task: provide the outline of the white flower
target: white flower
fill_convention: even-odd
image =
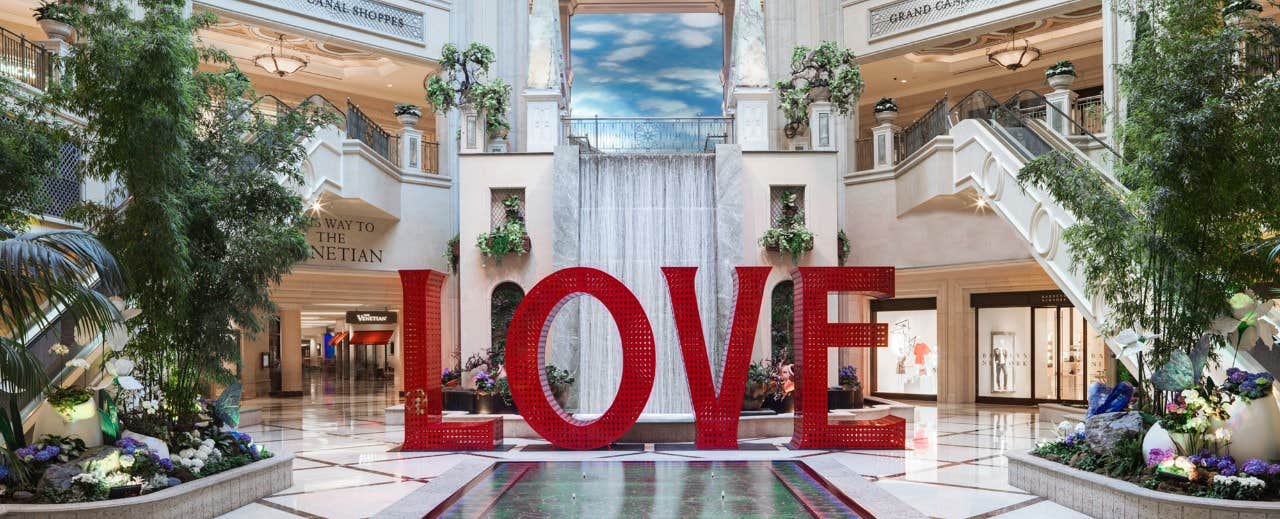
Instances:
[[[90,472],[83,472],[72,477],[71,480],[73,483],[77,483],[96,484],[98,481],[97,477],[92,473]]]
[[[1121,346],[1121,357],[1128,357],[1142,353],[1146,353],[1150,350],[1155,339],[1159,337],[1159,334],[1152,334],[1135,325],[1135,328],[1129,329],[1122,331],[1114,337],[1114,341]]]
[[[71,360],[66,363],[67,366],[72,367],[79,367],[86,370],[90,368],[90,366],[87,360],[81,358],[77,358]]]
[[[68,347],[60,343],[55,343],[49,350],[50,355],[55,355],[59,356],[68,354],[70,350]]]
[[[136,460],[133,455],[122,455],[119,459],[121,467],[127,468],[132,467]]]
[[[1071,421],[1067,420],[1063,420],[1056,426],[1055,431],[1056,435],[1060,438],[1064,438],[1070,434],[1074,427]]]
[[[1233,315],[1222,317],[1214,321],[1214,328],[1229,339],[1234,340],[1241,350],[1251,350],[1260,339],[1269,349],[1273,347],[1277,335],[1280,331],[1280,314],[1277,310],[1275,301],[1262,301],[1256,298],[1251,290],[1234,295],[1230,300]]]

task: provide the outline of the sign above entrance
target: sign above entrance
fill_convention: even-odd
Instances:
[[[869,10],[869,39],[894,35],[915,29],[950,21],[996,7],[1015,3],[1019,0],[904,0],[875,8]]]
[[[385,236],[385,230],[382,222],[333,216],[325,216],[316,219],[314,225],[308,230],[307,239],[310,251],[308,263],[341,266],[354,266],[362,264],[382,265],[383,261],[384,251],[380,245]]]
[[[326,21],[370,31],[381,35],[407,39],[417,42],[424,42],[424,14],[372,0],[283,0],[275,4],[276,7],[290,10]]]
[[[388,311],[348,311],[346,314],[346,322],[349,324],[395,324],[397,320],[397,313]]]

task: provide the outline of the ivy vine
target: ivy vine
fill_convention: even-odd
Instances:
[[[766,231],[760,239],[760,244],[770,250],[776,250],[788,253],[795,264],[799,262],[799,256],[813,249],[814,241],[814,234],[804,226],[804,212],[799,208],[798,199],[798,193],[794,190],[789,190],[781,195],[782,213],[779,217],[776,225]]]
[[[488,232],[480,234],[477,238],[476,245],[482,255],[492,258],[499,263],[508,255],[524,255],[528,253],[529,241],[524,219],[521,213],[521,199],[515,195],[509,195],[503,201],[505,216],[505,222]]]

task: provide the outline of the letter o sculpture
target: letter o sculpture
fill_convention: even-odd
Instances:
[[[623,283],[603,271],[585,267],[573,267],[558,271],[539,282],[525,297],[516,310],[508,330],[505,363],[511,391],[516,407],[531,428],[555,446],[566,449],[588,450],[607,446],[622,436],[636,421],[647,403],[655,376],[656,355],[650,323],[640,303]],[[588,295],[599,300],[611,314],[618,328],[623,354],[622,376],[618,393],[610,407],[596,420],[584,421],[574,418],[557,405],[545,376],[546,339],[555,315],[572,297]]]

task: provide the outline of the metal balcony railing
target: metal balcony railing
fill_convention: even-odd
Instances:
[[[19,35],[0,27],[0,74],[24,83],[40,90],[44,90],[52,76],[53,66],[50,54],[42,44],[25,39],[25,36]]]
[[[951,127],[948,117],[948,102],[945,96],[922,116],[900,132],[895,140],[896,148],[896,163],[900,163],[936,137],[947,134]]]
[[[579,145],[585,152],[651,152],[655,153],[672,152],[713,152],[716,144],[727,144],[735,142],[733,131],[733,118],[723,117],[647,118],[621,117],[564,118],[563,144]]]
[[[394,163],[398,163],[398,154],[392,152],[398,149],[395,136],[393,136],[368,117],[360,108],[348,99],[347,104],[346,132],[348,138],[359,140],[365,144],[377,154]]]
[[[1078,126],[1082,127],[1086,131],[1093,134],[1105,133],[1105,110],[1104,99],[1102,95],[1095,96],[1083,97],[1076,100],[1073,111]]]
[[[868,171],[875,168],[874,159],[874,138],[865,138],[859,139],[855,142],[855,171]]]
[[[433,142],[423,140],[421,143],[421,158],[422,156],[421,168],[424,173],[433,174],[440,174],[439,159],[439,143]]]

